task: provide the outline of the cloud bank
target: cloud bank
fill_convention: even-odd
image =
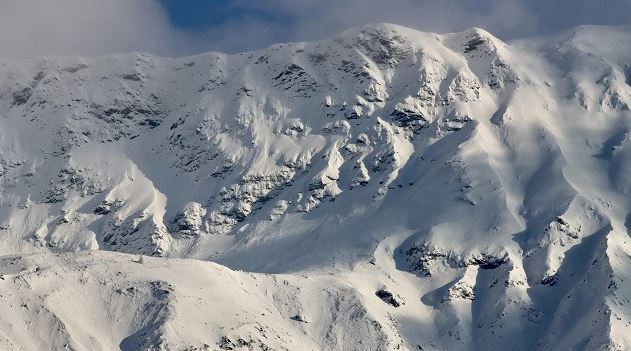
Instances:
[[[566,29],[579,24],[625,24],[631,17],[631,1],[625,0],[401,0],[225,0],[206,0],[220,5],[222,16],[209,16],[209,25],[201,28],[189,28],[173,25],[165,4],[170,1],[177,6],[190,6],[192,12],[195,1],[159,0],[1,0],[0,5],[0,57],[39,57],[47,55],[96,55],[117,52],[142,51],[160,55],[177,56],[209,51],[237,52],[265,47],[276,42],[315,40],[328,37],[346,29],[368,23],[385,22],[395,23],[426,31],[447,32],[458,31],[475,26],[484,28],[502,38],[507,39],[543,34]]]
[[[233,5],[245,10],[255,8],[262,15],[249,21],[248,26],[257,30],[244,36],[254,41],[258,38],[279,38],[283,41],[310,40],[329,36],[347,28],[359,26],[367,23],[386,22],[399,24],[425,31],[444,32],[460,31],[473,27],[481,27],[503,39],[512,39],[547,34],[568,29],[577,25],[590,24],[616,25],[623,24],[631,24],[631,1],[627,0],[386,0],[259,0],[255,1],[243,0],[233,0]],[[235,19],[223,24],[223,28],[231,26],[237,28],[244,19]],[[260,20],[272,17],[280,20]]]

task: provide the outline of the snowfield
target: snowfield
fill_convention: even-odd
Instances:
[[[426,33],[394,25],[377,24],[344,32],[332,39],[308,43],[279,44],[263,50],[230,55],[215,53],[179,58],[165,58],[139,53],[92,57],[54,57],[28,61],[0,60],[0,349],[15,350],[620,350],[631,349],[631,27],[579,27],[553,37],[504,42],[479,28],[451,34]]]

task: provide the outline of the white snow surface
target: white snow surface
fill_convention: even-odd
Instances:
[[[28,61],[0,60],[0,350],[631,350],[631,27],[582,26],[553,37],[504,42],[481,29],[449,34],[426,33],[386,23],[350,30],[326,41],[274,45],[268,49],[231,55],[213,53],[181,58],[165,58],[139,53],[91,57],[53,57]]]

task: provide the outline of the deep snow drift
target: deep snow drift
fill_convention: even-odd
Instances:
[[[135,53],[92,58],[51,58],[29,62],[0,61],[0,255],[0,349],[143,349],[193,350],[274,349],[326,350],[631,349],[631,197],[631,27],[580,27],[552,38],[505,43],[480,29],[441,35],[381,24],[348,31],[321,42],[276,45],[264,50],[232,55],[216,53],[173,59]]]

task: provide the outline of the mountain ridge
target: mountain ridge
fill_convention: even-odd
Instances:
[[[59,324],[64,331],[54,339],[82,350],[92,338],[103,339],[102,348],[184,349],[191,347],[214,349],[288,348],[297,337],[307,349],[473,349],[494,348],[535,349],[623,349],[630,346],[628,293],[631,169],[630,52],[616,41],[628,40],[624,28],[582,27],[553,39],[531,39],[506,43],[478,28],[450,34],[425,33],[395,25],[379,24],[350,30],[330,39],[308,43],[277,44],[265,49],[231,55],[212,53],[180,58],[164,58],[138,53],[97,57],[48,59],[28,66],[9,61],[0,64],[0,253],[28,265],[49,260],[59,263],[46,275],[26,267],[23,275],[9,275],[13,289],[24,291],[23,276],[42,287],[37,294],[50,295],[61,269],[117,286],[114,270],[136,269],[134,287],[144,291],[141,299],[125,293],[120,302],[164,306],[164,311],[193,310],[192,286],[184,283],[167,270],[170,264],[194,279],[194,259],[214,261],[233,270],[234,280],[211,283],[224,286],[218,296],[240,285],[259,292],[252,279],[263,279],[269,295],[261,300],[278,315],[264,323],[278,335],[292,335],[275,343],[253,328],[221,335],[222,321],[191,317],[195,324],[213,322],[211,334],[186,335],[168,328],[183,322],[181,314],[146,312],[151,320],[134,320],[110,336],[78,331],[65,313],[71,310],[56,301],[49,320],[37,320],[43,331]],[[247,323],[263,310],[244,302],[248,312],[230,317],[230,323]],[[154,276],[163,275],[179,300],[163,299]],[[99,307],[104,321],[125,317],[123,311]],[[306,295],[284,311],[294,288]],[[28,294],[31,303],[46,307],[52,300]],[[323,313],[309,308],[309,295],[322,302]],[[92,268],[72,267],[74,255]],[[13,318],[35,318],[29,311],[12,313]],[[6,345],[21,345],[17,336],[6,336]],[[283,289],[277,277],[285,277],[293,282]],[[362,331],[358,337],[345,332],[348,326]],[[127,267],[134,257],[159,256],[142,260]],[[95,297],[98,306],[108,303],[105,297]],[[83,290],[79,277],[72,289]],[[138,334],[147,327],[152,336]]]

